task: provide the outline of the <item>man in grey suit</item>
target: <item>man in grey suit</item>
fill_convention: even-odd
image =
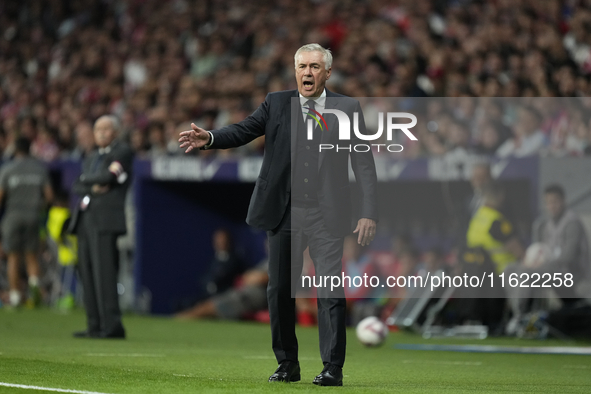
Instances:
[[[260,136],[265,135],[265,152],[261,170],[254,189],[247,216],[247,224],[268,231],[270,251],[268,297],[272,334],[272,346],[279,366],[269,381],[291,382],[300,380],[297,339],[295,333],[295,290],[302,270],[304,249],[308,247],[318,275],[341,275],[344,237],[353,231],[348,171],[350,161],[361,191],[360,218],[355,229],[360,245],[368,244],[375,237],[377,216],[376,177],[374,161],[371,152],[358,152],[346,150],[319,150],[320,144],[338,144],[338,129],[335,116],[326,116],[326,128],[315,127],[312,134],[306,132],[304,119],[309,115],[322,114],[324,110],[337,109],[347,114],[361,113],[358,101],[329,91],[324,87],[331,74],[332,54],[318,44],[307,44],[295,53],[295,72],[298,90],[270,93],[254,113],[241,122],[208,132],[192,124],[192,130],[182,132],[179,141],[186,152],[196,149],[224,149],[243,145]],[[324,368],[312,383],[324,386],[341,386],[346,343],[345,332],[345,301],[343,288],[330,292],[320,290],[318,296],[320,349]],[[364,125],[361,119],[359,127],[364,132]],[[350,144],[360,141],[354,136]]]
[[[107,115],[99,118],[94,125],[94,136],[97,147],[84,161],[82,174],[74,185],[74,192],[81,197],[80,203],[72,218],[70,230],[78,236],[78,250],[79,256],[78,269],[83,288],[83,297],[87,318],[87,330],[74,333],[74,337],[103,338],[125,338],[125,331],[122,324],[117,288],[117,281],[119,265],[119,254],[116,242],[118,237],[126,233],[124,206],[127,190],[129,186],[133,155],[129,145],[116,139],[120,128],[118,120],[113,116]]]

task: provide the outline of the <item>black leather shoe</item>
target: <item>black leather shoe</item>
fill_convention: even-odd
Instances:
[[[296,382],[301,380],[300,367],[298,362],[284,361],[279,366],[273,375],[270,376],[268,382]]]
[[[101,333],[100,337],[106,339],[125,339],[126,335],[125,333],[125,329],[121,326],[108,333]]]
[[[73,335],[74,338],[99,338],[101,337],[101,333],[99,332],[84,330],[86,331],[82,331],[74,332]]]
[[[324,368],[322,372],[313,380],[313,384],[321,386],[343,386],[342,380],[343,380],[342,368],[331,364],[327,364]]]

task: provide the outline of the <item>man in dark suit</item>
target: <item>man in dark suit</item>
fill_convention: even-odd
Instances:
[[[326,116],[326,130],[316,126],[311,135],[306,129],[304,119],[310,114],[322,114],[324,110],[337,109],[347,114],[357,112],[361,115],[360,130],[365,131],[359,103],[355,100],[326,90],[325,83],[330,78],[332,58],[331,52],[316,44],[307,44],[295,53],[295,73],[299,90],[270,93],[254,113],[241,122],[208,132],[192,124],[192,130],[182,132],[179,140],[188,153],[193,149],[230,148],[245,144],[265,134],[265,153],[260,174],[256,182],[247,217],[247,224],[268,231],[270,252],[268,297],[272,334],[272,346],[279,366],[269,381],[300,381],[297,339],[295,333],[295,295],[302,269],[304,248],[308,247],[318,275],[341,275],[344,237],[352,232],[352,220],[348,172],[349,158],[361,191],[360,219],[354,232],[358,234],[358,243],[366,245],[375,237],[377,214],[375,166],[371,152],[358,152],[346,150],[319,150],[320,144],[338,144],[338,129],[335,116]],[[324,386],[341,386],[346,343],[344,290],[340,287],[331,292],[321,289],[318,295],[318,315],[321,355],[324,368],[312,383]],[[349,142],[353,144],[360,141],[354,137]]]
[[[116,138],[120,128],[118,119],[113,116],[107,115],[99,118],[94,124],[94,136],[97,147],[83,162],[82,174],[73,187],[74,192],[81,197],[79,207],[74,213],[70,228],[78,237],[78,249],[79,257],[78,268],[83,290],[83,298],[87,316],[87,331],[73,333],[75,337],[104,338],[125,338],[125,331],[121,322],[117,284],[119,261],[119,254],[116,243],[118,237],[126,232],[124,207],[127,191],[130,181],[133,154],[129,146]]]

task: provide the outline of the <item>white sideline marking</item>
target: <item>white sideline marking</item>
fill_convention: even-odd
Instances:
[[[193,378],[196,376],[191,375],[177,374],[173,374],[173,376],[182,377],[186,377]]]
[[[437,361],[415,360],[404,360],[401,362],[406,364],[413,363],[429,364],[446,365],[452,365],[473,366],[481,366],[483,362],[475,362],[453,361]]]
[[[15,388],[27,389],[36,390],[49,391],[65,393],[88,394],[107,394],[105,393],[93,392],[89,391],[77,390],[65,389],[55,388],[51,388],[36,386],[16,384],[12,384],[8,383],[0,382],[0,386]]]
[[[563,365],[563,368],[574,369],[587,369],[591,368],[591,366],[587,365]]]
[[[123,353],[88,353],[87,356],[92,357],[162,357],[166,356],[162,354],[149,354],[131,353],[127,354]]]

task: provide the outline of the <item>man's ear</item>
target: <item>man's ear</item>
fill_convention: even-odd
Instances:
[[[330,67],[327,71],[326,81],[327,80],[330,78],[331,74],[332,67],[331,69]]]

